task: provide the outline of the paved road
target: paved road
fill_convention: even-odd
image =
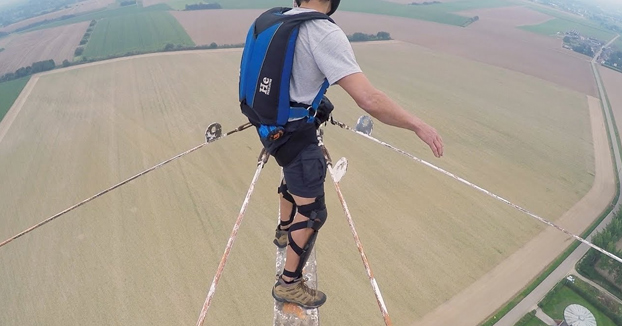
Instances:
[[[582,244],[561,264],[535,289],[516,306],[495,324],[495,326],[512,326],[522,318],[527,313],[537,308],[537,303],[542,300],[547,293],[561,280],[571,272],[578,261],[586,254],[590,247],[586,244]],[[622,166],[622,162],[616,136],[614,132],[615,128],[611,118],[611,110],[607,102],[603,100],[605,108],[605,118],[608,125],[612,140],[614,143],[614,156],[617,167],[615,167],[620,178],[622,179],[622,174],[618,168]],[[596,64],[596,59],[602,51],[602,48],[591,62],[592,68],[596,78],[598,89],[601,99],[604,99],[604,90]],[[613,217],[613,213],[618,211],[622,205],[619,200],[612,211],[586,240],[590,240],[593,234],[603,229],[610,222]],[[608,43],[605,47],[614,42],[620,36],[618,35]],[[622,192],[622,185],[620,190]]]

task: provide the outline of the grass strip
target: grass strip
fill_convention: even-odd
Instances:
[[[26,76],[21,78],[1,83],[0,84],[0,122],[10,109],[15,101],[18,97],[30,78],[30,76]]]

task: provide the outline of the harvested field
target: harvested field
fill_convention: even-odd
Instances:
[[[605,89],[610,102],[617,128],[620,133],[622,133],[622,92],[619,90],[622,90],[622,73],[613,70],[602,66],[598,66],[598,70],[601,76],[603,82],[603,86]]]
[[[573,239],[555,229],[549,227],[542,232],[485,275],[458,294],[438,307],[413,325],[450,325],[462,323],[469,324],[478,324],[491,315],[506,302],[528,285],[534,279],[557,257],[572,243]],[[616,185],[614,181],[613,168],[603,113],[598,99],[588,96],[589,110],[591,119],[594,149],[594,156],[596,164],[594,184],[588,193],[559,219],[556,223],[574,234],[580,234],[604,211],[614,197]]]
[[[12,32],[20,28],[25,27],[29,25],[47,20],[52,20],[67,15],[74,15],[96,10],[104,8],[111,4],[115,3],[115,0],[87,0],[85,1],[79,2],[72,6],[72,7],[47,14],[31,18],[0,28],[0,32]]]
[[[70,324],[155,325],[194,324],[253,173],[260,146],[253,131],[225,139],[157,170],[74,211],[0,249],[0,292],[9,294],[1,297],[1,325],[65,325]],[[0,177],[9,187],[1,187],[0,238],[4,239],[99,191],[202,142],[204,129],[212,121],[222,121],[225,131],[244,122],[236,102],[240,49],[217,51],[198,51],[129,58],[44,74],[36,83],[11,123],[0,126],[6,133],[0,144]],[[358,59],[372,81],[405,107],[438,128],[447,144],[446,156],[438,161],[412,133],[378,125],[375,135],[553,220],[558,218],[584,196],[591,186],[595,170],[587,104],[583,95],[522,74],[442,54],[401,42],[355,44]],[[539,233],[543,226],[511,208],[434,171],[338,128],[327,128],[326,143],[333,157],[347,156],[351,166],[341,185],[394,322],[401,326],[417,320],[477,280]],[[272,161],[263,171],[205,325],[265,325],[271,323],[274,250],[271,240],[277,208],[275,190],[280,172]],[[380,324],[382,320],[334,191],[327,183],[327,204],[331,213],[317,244],[320,287],[330,295],[321,317],[326,325]],[[350,124],[361,113],[341,90],[328,91],[337,107],[336,117]]]
[[[5,46],[5,50],[0,53],[0,75],[28,66],[35,62],[53,59],[58,66],[66,59],[71,61],[82,37],[88,27],[88,22],[80,23],[47,29],[35,31],[14,37]]]
[[[172,11],[171,14],[179,21],[196,45],[205,45],[214,42],[218,44],[231,44],[244,43],[249,28],[252,23],[262,11],[258,10],[231,10],[224,9],[220,10],[184,11]]]
[[[337,12],[334,17],[340,26],[349,34],[356,32],[373,33],[386,30],[395,39],[423,46],[433,50],[516,71],[542,79],[591,96],[596,96],[596,87],[587,56],[581,58],[561,48],[558,40],[515,29],[504,28],[493,22],[478,22],[466,28],[457,27],[403,18],[344,12]]]
[[[0,48],[4,48],[15,36],[16,35],[13,34],[3,37],[0,38]]]
[[[560,41],[544,36],[520,30],[494,20],[483,20],[464,28],[404,18],[348,12],[337,12],[333,17],[348,35],[356,32],[373,33],[386,30],[395,39],[423,46],[437,51],[520,72],[546,80],[585,94],[596,96],[596,87],[589,63],[588,57],[561,48]],[[173,13],[196,43],[201,45],[206,42],[227,43],[240,43],[244,42],[248,28],[263,10],[225,10],[191,12],[179,12]],[[215,32],[215,27],[224,28],[228,32],[222,35]]]

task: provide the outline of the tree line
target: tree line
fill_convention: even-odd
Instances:
[[[129,1],[124,1],[120,2],[120,6],[126,6],[135,5],[136,3],[136,1],[134,0],[127,0]]]
[[[221,5],[218,3],[204,3],[200,2],[196,4],[185,5],[185,11],[198,10],[217,9],[222,9]]]
[[[392,40],[390,33],[381,31],[374,35],[375,34],[367,34],[359,32],[357,32],[351,35],[347,35],[349,41],[352,42],[364,42],[371,41],[388,40]]]
[[[622,51],[617,51],[613,53],[609,56],[609,57],[605,62],[605,64],[609,66],[614,68],[614,69],[622,71]]]
[[[622,264],[608,257],[591,248],[582,259],[577,266],[578,271],[599,283],[609,291],[621,297],[622,297]],[[621,258],[622,256],[622,250],[617,250],[616,243],[622,239],[622,211],[619,211],[614,214],[614,217],[608,226],[592,238],[592,243]],[[615,280],[613,285],[597,271],[596,267],[607,272]]]
[[[51,58],[50,60],[40,61],[34,63],[30,66],[18,68],[15,72],[5,74],[0,77],[0,82],[3,82],[12,80],[31,75],[37,73],[52,70],[56,67],[55,63]]]

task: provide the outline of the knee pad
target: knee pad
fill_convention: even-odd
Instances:
[[[306,222],[296,223],[299,224],[305,223],[306,226],[297,228],[298,229],[307,228],[311,228],[317,232],[322,227],[325,222],[327,218],[327,211],[325,203],[325,197],[326,196],[322,195],[316,198],[315,202],[307,205],[299,206],[298,209],[298,213],[308,218],[310,220]]]
[[[327,219],[327,211],[324,200],[324,194],[323,196],[318,197],[314,203],[298,207],[298,212],[309,219],[308,221],[300,222],[294,224],[290,227],[288,235],[289,239],[289,245],[292,249],[300,258],[296,271],[293,273],[286,271],[290,277],[298,277],[302,276],[302,271],[308,259],[313,248],[319,231]],[[306,228],[310,228],[314,230],[307,242],[301,247],[292,239],[292,232]],[[297,276],[290,276],[295,274]]]

